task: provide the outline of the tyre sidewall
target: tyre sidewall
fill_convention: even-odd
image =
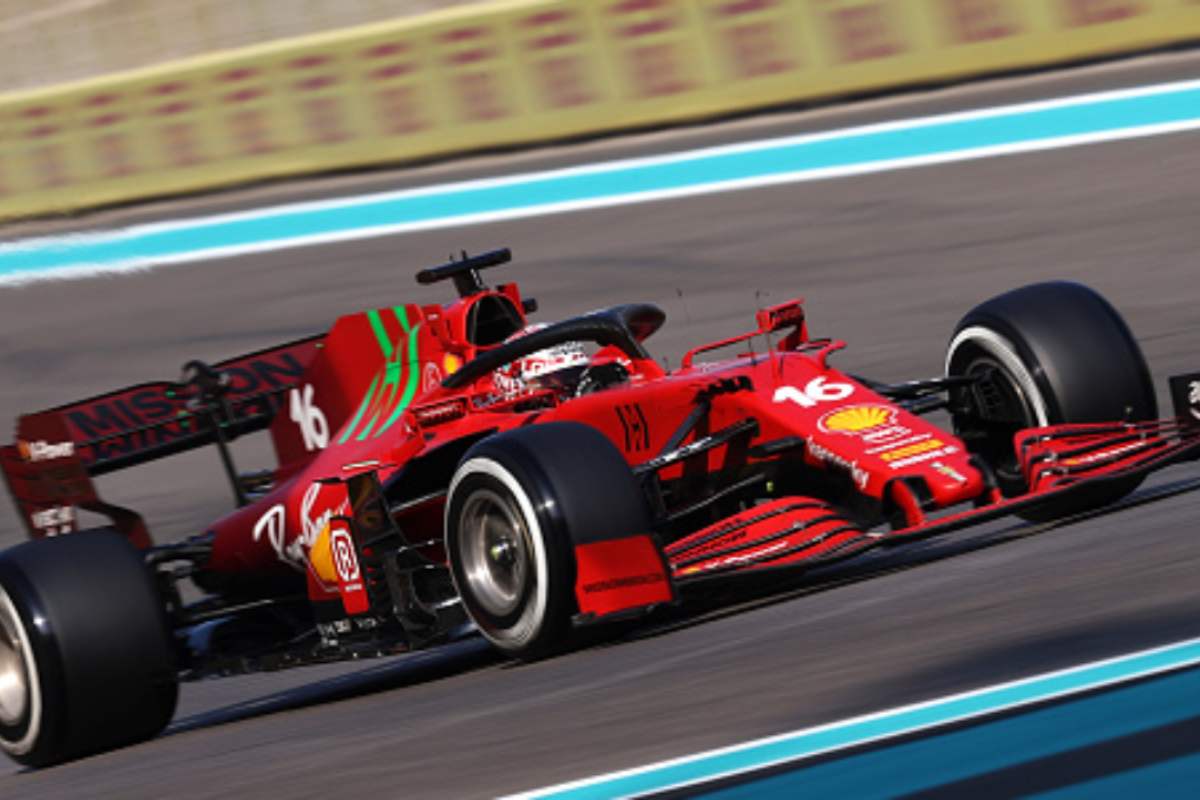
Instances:
[[[956,328],[946,357],[946,375],[962,374],[978,352],[1000,364],[1022,391],[1034,426],[1151,420],[1157,418],[1157,403],[1148,367],[1141,350],[1123,318],[1101,295],[1086,286],[1068,282],[1051,282],[1023,287],[986,301],[967,314]],[[1088,490],[1069,500],[1054,502],[1022,514],[1029,519],[1042,520],[1062,516],[1114,501],[1134,490],[1142,481],[1141,476]],[[1008,496],[1028,491],[1023,476],[1001,484]]]
[[[30,766],[41,766],[50,762],[62,739],[64,705],[51,699],[66,697],[60,650],[49,626],[43,605],[35,587],[7,561],[0,561],[0,603],[7,602],[16,613],[22,647],[33,656],[33,664],[25,662],[30,694],[23,717],[14,725],[6,725],[0,720],[0,747],[18,762]]]
[[[955,329],[956,342],[964,330],[977,326],[997,333],[1019,357],[1037,387],[1047,411],[1046,424],[1108,422],[1126,419],[1137,421],[1157,419],[1157,403],[1148,367],[1134,336],[1119,313],[1100,295],[1084,285],[1067,282],[1052,282],[1022,287],[987,301],[966,315]],[[956,355],[953,349],[947,355],[948,374]]]
[[[453,580],[469,615],[494,645],[508,654],[528,659],[541,657],[565,645],[577,607],[575,592],[576,570],[574,547],[651,531],[651,523],[644,496],[623,456],[605,436],[589,426],[574,422],[550,422],[501,433],[475,444],[465,455],[451,483],[446,510],[446,546]],[[485,473],[489,479],[499,481],[518,502],[530,533],[539,540],[544,566],[545,605],[538,629],[519,645],[503,641],[500,623],[473,600],[462,568],[457,539],[460,518],[473,477]]]
[[[178,696],[174,649],[161,598],[140,553],[121,535],[108,530],[84,532],[25,543],[0,554],[0,581],[17,612],[35,660],[41,719],[26,719],[4,732],[5,749],[16,760],[30,766],[44,766],[150,738],[160,732],[173,715]],[[25,738],[35,731],[26,753],[15,752],[8,744]]]
[[[450,490],[447,512],[447,547],[453,580],[468,614],[489,639],[507,651],[522,651],[554,633],[545,629],[563,615],[561,607],[564,590],[574,586],[574,562],[569,553],[563,552],[562,539],[553,520],[545,511],[549,497],[543,486],[524,475],[524,481],[513,474],[512,465],[485,455],[477,455],[464,461]],[[484,488],[515,500],[530,539],[535,582],[532,593],[526,585],[518,608],[509,614],[500,616],[490,612],[477,602],[470,591],[463,591],[469,585],[463,570],[458,537],[462,511],[473,493]],[[511,639],[511,632],[528,615],[533,622],[526,634]]]

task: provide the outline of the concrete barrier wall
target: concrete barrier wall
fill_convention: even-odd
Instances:
[[[68,211],[261,179],[380,164],[700,118],[786,103],[1046,64],[1190,40],[1200,34],[1200,3],[1187,0],[522,0],[448,10],[417,18],[280,42],[48,90],[0,96],[0,216],[7,218]]]

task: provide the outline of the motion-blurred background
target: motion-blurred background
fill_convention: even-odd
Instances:
[[[308,34],[411,16],[445,7],[467,4],[471,0],[52,0],[43,4],[15,0],[0,1],[0,69],[7,91],[38,87],[100,76],[173,60]]]
[[[0,5],[0,122],[0,219],[74,211],[267,179],[394,164],[659,126],[1106,57],[1185,43],[1200,33],[1200,6],[1180,0],[514,0],[460,5],[453,0],[61,0],[39,5],[6,0]]]

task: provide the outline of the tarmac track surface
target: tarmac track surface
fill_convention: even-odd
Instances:
[[[6,798],[138,797],[470,797],[526,789],[804,727],[1200,634],[1196,495],[1184,494],[1045,530],[1005,523],[873,557],[732,609],[661,622],[635,636],[530,666],[500,663],[475,639],[444,650],[358,664],[323,666],[185,685],[175,725],[159,740],[39,773],[0,767],[0,796]],[[1047,278],[1077,279],[1099,288],[1127,315],[1161,385],[1168,374],[1200,368],[1199,162],[1196,133],[306,249],[172,268],[116,279],[38,284],[0,292],[0,418],[141,380],[171,376],[190,357],[215,359],[322,329],[339,313],[410,298],[429,303],[449,290],[417,288],[411,275],[453,251],[512,246],[517,262],[490,277],[518,280],[549,320],[618,302],[644,300],[661,304],[670,320],[648,345],[674,363],[688,346],[749,328],[757,305],[805,294],[812,332],[850,340],[839,366],[887,381],[937,374],[951,326],[972,304],[1009,287]],[[1171,56],[1032,80],[1001,83],[859,107],[581,146],[516,158],[531,167],[608,154],[659,152],[707,141],[724,141],[1185,77],[1200,74],[1193,56]],[[106,478],[100,491],[143,512],[161,540],[193,533],[229,505],[214,453],[204,451]],[[102,215],[86,224],[257,203],[283,192],[303,196],[409,183],[426,175],[490,174],[504,161],[486,160],[391,177],[377,175]],[[266,464],[266,444],[246,441],[236,448],[246,467]],[[16,518],[7,508],[0,517],[0,545],[19,541]],[[1170,488],[1195,475],[1183,468],[1157,477],[1149,490]]]

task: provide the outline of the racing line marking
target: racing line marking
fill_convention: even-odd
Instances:
[[[1200,128],[1200,81],[1193,80],[934,116],[577,167],[358,196],[283,205],[236,213],[160,222],[109,231],[41,237],[0,244],[0,285],[44,279],[82,277],[412,232],[827,179],[1176,133]]]
[[[962,693],[714,750],[593,777],[512,796],[507,800],[608,798],[625,797],[680,788],[926,730],[1125,683],[1200,664],[1200,639],[1192,639]]]

